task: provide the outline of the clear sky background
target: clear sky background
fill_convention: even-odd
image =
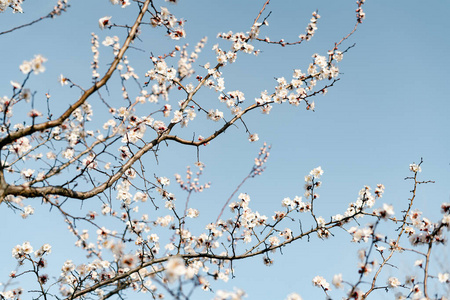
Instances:
[[[450,2],[441,0],[421,1],[368,0],[364,7],[366,18],[355,34],[346,42],[346,46],[356,45],[346,54],[340,64],[341,80],[323,96],[315,97],[316,111],[305,111],[304,106],[276,105],[268,116],[255,110],[244,118],[250,130],[259,134],[260,142],[249,144],[243,125],[231,128],[225,134],[200,151],[200,160],[206,165],[203,180],[212,182],[211,189],[193,198],[193,205],[201,210],[204,222],[213,221],[230,194],[250,170],[258,150],[264,141],[273,146],[265,174],[248,182],[240,191],[250,193],[253,208],[269,216],[280,207],[283,197],[303,196],[304,176],[319,165],[324,170],[323,185],[319,190],[316,212],[326,218],[345,211],[349,202],[355,201],[359,190],[365,185],[385,184],[386,192],[380,203],[394,204],[396,216],[406,207],[412,183],[403,179],[410,174],[408,165],[423,158],[421,178],[437,182],[420,187],[416,207],[432,220],[438,220],[440,203],[449,201],[450,191],[449,90]],[[119,23],[134,19],[135,7],[123,9],[104,0],[92,1],[71,1],[72,7],[63,15],[0,37],[0,97],[11,93],[10,80],[20,81],[23,77],[18,68],[22,61],[30,60],[36,53],[48,58],[45,73],[31,78],[30,87],[42,95],[47,92],[51,93],[55,115],[77,97],[78,91],[60,86],[56,78],[62,73],[85,88],[90,82],[91,32],[98,34],[101,42],[106,35],[119,35],[123,42],[124,30],[102,31],[98,28],[98,18],[113,15],[112,21]],[[268,27],[263,28],[261,35],[276,39],[294,40],[304,32],[313,11],[319,10],[318,29],[313,39],[298,46],[284,47],[254,43],[262,52],[258,57],[239,55],[236,63],[223,69],[227,91],[242,90],[248,104],[264,90],[272,91],[276,84],[275,77],[291,78],[293,69],[306,70],[314,53],[324,55],[355,26],[355,1],[316,1],[272,0],[266,11],[272,11]],[[298,241],[272,256],[275,264],[265,268],[260,257],[235,264],[236,278],[225,285],[219,284],[212,287],[231,289],[237,287],[244,289],[251,299],[282,299],[291,292],[297,292],[305,299],[322,299],[324,294],[310,283],[314,276],[322,274],[329,282],[335,273],[343,273],[345,278],[352,282],[357,278],[357,250],[365,245],[350,244],[350,236],[338,231],[335,238],[323,241],[314,236],[308,241]],[[198,61],[198,65],[215,61],[211,47],[218,42],[224,49],[228,49],[226,42],[215,38],[218,32],[248,31],[264,1],[181,0],[178,6],[156,1],[158,6],[167,6],[177,17],[186,19],[187,41],[172,42],[162,31],[145,28],[150,33],[136,46],[145,51],[129,50],[130,63],[141,77],[150,68],[149,53],[159,55],[187,42],[193,47],[204,35],[210,38]],[[60,216],[45,209],[36,209],[36,214],[25,221],[2,205],[0,209],[0,281],[5,282],[15,263],[10,253],[12,247],[29,239],[36,248],[48,241],[54,248],[49,260],[51,269],[56,277],[67,253],[73,252],[71,259],[82,261],[82,253],[77,252]],[[186,165],[192,165],[196,160],[196,149],[171,144],[160,152],[159,166],[154,166],[157,175],[173,178],[174,173],[184,174]],[[23,6],[25,13],[20,15],[7,12],[0,15],[0,32],[46,14],[54,5],[53,1],[26,1]],[[100,74],[105,71],[111,56],[110,50],[100,46]],[[205,126],[216,126],[199,115],[195,133],[206,136]],[[408,261],[400,257],[396,262],[400,270],[413,270],[414,259]],[[441,260],[449,259],[449,246],[435,248]],[[194,299],[211,299],[213,295],[198,290]],[[218,105],[217,96],[204,94],[212,100],[211,108]],[[387,276],[400,274],[398,270],[385,270]],[[183,199],[184,194],[172,185],[178,198]],[[30,200],[30,204],[37,208],[41,200]],[[382,292],[374,297],[391,299]],[[192,137],[192,129],[183,136]],[[148,154],[149,164],[155,163]],[[340,298],[339,292],[330,295]]]

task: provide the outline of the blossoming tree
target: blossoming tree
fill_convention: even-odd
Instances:
[[[385,188],[381,183],[372,189],[368,186],[362,188],[356,201],[349,203],[347,210],[325,217],[316,207],[323,171],[320,166],[305,172],[303,196],[282,197],[270,216],[252,209],[250,195],[241,191],[242,184],[264,172],[271,147],[263,142],[248,174],[225,201],[212,203],[218,208],[218,215],[201,218],[202,209],[191,198],[209,188],[211,183],[201,181],[205,167],[199,155],[237,124],[242,125],[250,142],[258,142],[259,137],[245,122],[249,114],[267,114],[278,105],[315,111],[314,97],[325,94],[341,78],[338,64],[352,45],[347,43],[364,19],[363,0],[357,0],[354,26],[324,54],[313,54],[309,66],[295,66],[290,78],[279,77],[252,101],[245,90],[227,90],[225,83],[225,68],[238,63],[241,56],[259,56],[259,45],[283,48],[288,46],[299,47],[313,38],[320,15],[316,10],[297,40],[272,39],[262,35],[270,20],[269,1],[262,1],[249,27],[241,32],[218,33],[219,43],[213,46],[214,61],[200,63],[199,58],[207,43],[206,36],[193,47],[177,44],[167,52],[159,53],[140,49],[140,44],[156,32],[162,36],[157,41],[173,40],[180,44],[186,35],[184,27],[186,20],[172,14],[162,0],[110,0],[111,4],[136,12],[132,21],[114,22],[115,16],[101,16],[98,21],[100,30],[113,33],[100,40],[95,32],[91,37],[92,65],[91,83],[87,86],[78,83],[65,74],[59,76],[61,86],[79,91],[78,96],[55,100],[50,93],[29,87],[30,82],[45,72],[48,58],[37,53],[19,66],[23,78],[11,81],[10,89],[2,89],[0,127],[0,209],[20,213],[22,218],[40,218],[35,208],[40,205],[63,217],[69,233],[66,259],[55,274],[48,274],[52,245],[44,241],[39,246],[25,240],[12,249],[12,257],[19,263],[4,282],[0,295],[2,299],[36,298],[43,299],[61,299],[120,298],[131,293],[146,293],[146,297],[184,299],[200,298],[202,288],[210,299],[242,299],[245,289],[217,289],[215,281],[227,282],[239,268],[240,261],[260,256],[264,264],[271,265],[284,247],[316,239],[328,240],[343,229],[349,236],[347,242],[363,244],[354,278],[346,279],[337,271],[328,281],[319,274],[312,274],[310,280],[331,299],[335,289],[343,288],[347,299],[369,299],[378,290],[385,290],[400,299],[444,299],[445,289],[435,289],[435,284],[449,284],[449,273],[444,268],[437,274],[430,267],[434,247],[445,242],[450,220],[450,203],[441,204],[442,218],[432,222],[415,209],[416,191],[421,184],[433,182],[419,178],[422,162],[410,165],[411,196],[396,216],[392,205],[379,203]],[[174,144],[197,151],[195,167],[172,179],[154,172],[149,162],[158,162],[158,156]],[[424,257],[414,263],[422,270],[421,276],[410,276],[407,280],[387,275],[394,256],[410,253]],[[0,38],[44,20],[57,17],[71,10],[67,0],[60,0],[52,11],[43,17],[0,33]],[[0,1],[0,11],[22,12],[22,0]],[[70,257],[72,241],[85,255],[84,259]],[[135,49],[146,52],[146,61],[134,61]],[[132,62],[148,69],[143,75],[136,72]],[[109,63],[100,63],[100,53],[111,56]],[[279,297],[301,299],[299,291]],[[23,282],[31,288],[14,287]]]

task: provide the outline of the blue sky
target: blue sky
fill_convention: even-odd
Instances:
[[[200,159],[206,166],[203,179],[212,182],[211,189],[193,199],[207,221],[210,216],[215,216],[231,193],[250,169],[256,153],[264,140],[273,146],[265,174],[248,182],[240,191],[250,194],[254,208],[268,215],[280,208],[282,198],[303,195],[303,177],[319,165],[325,171],[317,207],[318,214],[326,217],[343,212],[364,185],[384,184],[387,190],[381,201],[394,205],[397,217],[406,206],[412,184],[404,179],[409,173],[408,164],[424,160],[420,176],[425,180],[435,180],[434,184],[419,187],[417,207],[432,220],[439,218],[439,207],[442,202],[449,202],[450,170],[448,52],[450,45],[450,4],[446,1],[372,1],[365,3],[366,19],[344,47],[353,45],[340,64],[341,80],[324,95],[315,98],[315,112],[286,105],[275,105],[268,116],[255,111],[244,118],[250,130],[259,134],[260,142],[249,143],[244,129],[240,123],[209,145],[200,149]],[[123,9],[103,1],[73,1],[71,8],[63,15],[1,37],[0,84],[1,96],[10,94],[9,80],[22,80],[19,64],[39,53],[48,58],[45,73],[31,78],[30,87],[42,94],[49,91],[55,102],[52,107],[55,114],[66,108],[79,92],[60,85],[56,80],[61,73],[83,86],[90,84],[91,32],[98,34],[101,42],[106,35],[119,35],[123,41],[124,31],[100,31],[97,20],[104,16],[113,16],[114,23],[130,20],[137,11],[133,6]],[[266,12],[273,11],[261,34],[276,39],[294,40],[303,33],[313,11],[318,10],[321,16],[314,39],[299,46],[284,47],[254,43],[263,52],[257,57],[240,55],[236,63],[223,69],[227,91],[242,90],[249,104],[264,90],[272,91],[276,84],[275,77],[291,78],[293,69],[306,69],[314,52],[323,55],[354,27],[355,1],[271,1]],[[219,288],[243,287],[251,299],[282,299],[291,292],[297,292],[305,299],[318,299],[324,294],[310,283],[314,276],[321,275],[330,281],[334,274],[341,273],[350,281],[356,278],[357,250],[365,245],[351,244],[349,235],[337,232],[335,238],[325,241],[312,237],[310,242],[299,241],[272,256],[276,263],[270,267],[264,267],[260,257],[235,265],[236,278]],[[188,41],[192,48],[204,35],[210,38],[198,61],[199,65],[215,59],[211,47],[218,42],[227,50],[226,42],[216,39],[217,32],[248,31],[263,1],[247,1],[183,0],[177,5],[168,5],[169,10],[178,17],[186,19],[187,38],[176,43],[165,37],[163,30],[149,30],[142,42],[135,45],[144,51],[129,49],[130,63],[141,76],[148,70],[150,53],[158,55]],[[26,240],[51,242],[55,246],[51,258],[57,271],[66,254],[74,248],[61,217],[45,208],[40,209],[29,219],[23,220],[2,205],[0,209],[1,281],[6,281],[8,272],[15,266],[10,254],[11,247]],[[158,175],[173,178],[174,173],[184,174],[185,166],[196,162],[196,149],[171,144],[160,152],[159,165],[150,164]],[[34,19],[47,13],[54,4],[49,1],[44,4],[30,1],[23,4],[25,14],[15,15],[7,12],[0,15],[0,31]],[[111,53],[104,47],[100,47],[100,68],[105,72]],[[197,134],[207,135],[210,124],[201,115],[196,126]],[[413,260],[398,258],[399,269],[411,270]],[[209,299],[213,296],[197,291],[195,299]],[[198,95],[216,102],[216,96],[206,93]],[[435,250],[448,259],[448,248]],[[38,207],[41,200],[33,200],[33,206]],[[174,189],[179,198],[183,199],[183,193]],[[185,136],[193,136],[188,126]],[[387,270],[386,275],[395,274],[396,270]],[[167,5],[160,0],[156,6]],[[83,255],[73,252],[81,260]]]

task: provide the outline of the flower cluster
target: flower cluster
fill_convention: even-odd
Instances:
[[[17,288],[12,290],[0,292],[0,296],[4,297],[6,299],[19,300],[21,297],[23,293],[23,289],[21,288]]]
[[[365,0],[358,0],[357,3],[358,7],[356,11],[357,15],[357,21],[358,23],[362,23],[363,19],[365,19],[365,14],[362,8],[363,3],[364,5]]]
[[[232,291],[228,291],[218,290],[214,298],[214,300],[240,300],[246,297],[246,293],[242,290],[241,289],[237,289],[237,290],[230,292]]]
[[[99,46],[98,37],[96,34],[92,33],[91,43],[92,45],[91,50],[93,53],[93,62],[91,63],[92,73],[92,78],[95,80],[100,77],[100,74],[98,73],[99,63],[98,58],[99,60],[99,49],[98,51]]]
[[[312,281],[315,287],[316,286],[321,287],[324,291],[328,291],[330,290],[330,286],[328,282],[322,277],[320,276],[315,276]]]
[[[5,8],[11,7],[13,11],[13,13],[23,13],[23,10],[21,6],[23,0],[0,0],[0,13],[5,11],[7,9]]]
[[[447,232],[450,227],[450,216],[449,212],[444,209],[442,211],[444,215],[442,219],[438,222],[432,222],[427,218],[421,216],[421,212],[416,210],[411,212],[408,217],[412,224],[412,227],[407,227],[406,230],[409,237],[409,240],[412,245],[415,246],[434,243],[439,244],[444,244],[447,240],[445,233],[445,228]],[[441,206],[445,208],[449,205],[445,203]]]
[[[245,33],[242,32],[234,33],[231,30],[227,33],[220,33],[216,36],[218,37],[232,42],[231,49],[230,51],[225,51],[220,49],[217,44],[213,50],[216,50],[216,54],[218,55],[217,60],[220,64],[224,64],[228,61],[229,63],[233,63],[236,59],[237,55],[235,54],[240,51],[245,52],[243,53],[258,55],[259,51],[255,49],[253,45],[249,43],[251,36],[255,37],[255,34]]]
[[[243,103],[245,99],[244,94],[244,93],[238,90],[235,91],[233,91],[219,95],[219,100],[227,105],[233,115],[237,115],[238,114],[242,111],[242,107],[238,105]]]
[[[343,56],[341,52],[336,50],[329,55],[330,59],[328,60],[323,56],[316,54],[313,55],[313,61],[309,66],[307,70],[308,75],[304,73],[299,69],[295,69],[292,80],[290,82],[283,77],[277,78],[278,85],[275,88],[275,94],[270,94],[266,91],[262,92],[260,97],[255,99],[258,106],[261,106],[261,109],[264,114],[268,114],[272,108],[270,104],[273,103],[281,104],[287,101],[290,104],[294,106],[299,106],[302,101],[306,102],[308,110],[314,110],[315,105],[314,102],[308,102],[307,98],[318,93],[322,93],[325,94],[327,90],[326,87],[323,88],[310,94],[307,93],[313,91],[318,81],[327,79],[330,80],[336,80],[339,74],[339,70],[337,66],[332,63],[333,60],[337,62],[341,60]]]
[[[205,166],[203,163],[199,162],[198,161],[195,165],[198,167],[198,171],[195,173],[196,177],[193,177],[194,174],[189,166],[187,167],[186,176],[186,181],[182,180],[181,175],[177,174],[174,175],[177,183],[179,184],[181,189],[189,192],[193,191],[194,192],[202,192],[206,189],[210,188],[211,183],[200,184],[199,180]]]
[[[116,5],[121,5],[123,9],[124,8],[130,5],[130,0],[110,0],[111,4]]]
[[[44,62],[48,61],[47,60],[47,59],[40,55],[35,55],[33,59],[30,61],[24,61],[20,66],[19,68],[21,72],[25,74],[30,74],[28,73],[32,72],[35,74],[43,73],[45,70]]]
[[[161,10],[155,15],[151,18],[151,23],[153,27],[159,26],[163,26],[167,28],[169,37],[174,40],[178,40],[186,36],[185,31],[183,27],[185,20],[179,20],[173,15],[169,11],[166,7],[161,7]]]
[[[269,144],[269,146],[264,142],[263,146],[261,147],[257,157],[256,157],[254,161],[254,165],[251,172],[251,176],[254,177],[258,175],[261,175],[262,173],[265,169],[265,165],[269,157],[270,153],[271,146]]]
[[[312,170],[311,170],[309,175],[305,176],[305,182],[306,182],[304,187],[305,191],[304,196],[308,198],[312,196],[312,199],[316,199],[320,196],[318,194],[314,193],[314,189],[320,187],[322,183],[318,179],[323,175],[323,171],[321,167],[320,166],[316,168]]]
[[[25,258],[25,257],[33,252],[33,249],[30,243],[29,242],[25,242],[21,245],[18,245],[14,247],[12,251],[12,255],[15,259],[20,260],[26,259]]]
[[[302,40],[306,40],[308,41],[314,36],[316,29],[317,31],[317,22],[320,17],[320,16],[316,11],[312,13],[312,19],[311,17],[310,22],[308,25],[306,29],[306,34],[301,35],[298,37]]]

